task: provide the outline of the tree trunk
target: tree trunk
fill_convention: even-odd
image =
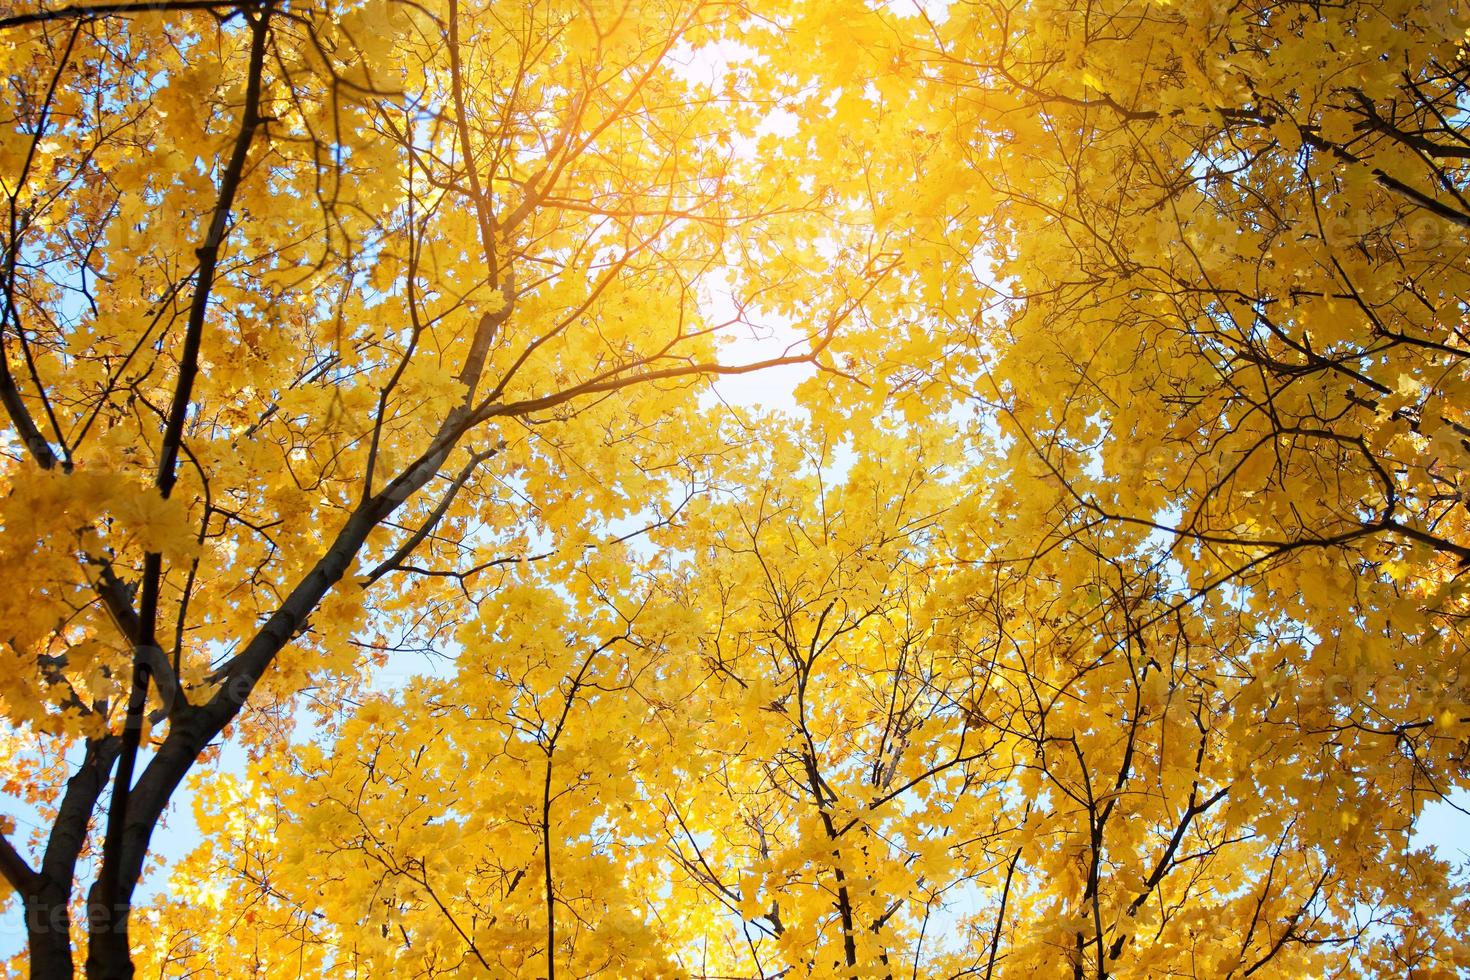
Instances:
[[[132,980],[134,968],[132,963],[127,919],[131,910],[129,901],[119,899],[113,908],[105,907],[100,880],[92,886],[89,896],[89,940],[86,964],[86,977],[90,980]]]
[[[25,897],[24,908],[26,923],[31,980],[73,980],[74,976],[69,908],[70,880],[60,885],[47,881],[40,883],[34,893]]]
[[[83,759],[63,794],[34,886],[24,896],[31,980],[74,980],[71,919],[69,906],[78,858],[85,846],[93,813],[108,779],[120,746],[120,739],[112,734],[86,743]]]

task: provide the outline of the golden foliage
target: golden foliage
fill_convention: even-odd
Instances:
[[[1463,801],[1470,716],[1465,644],[1470,236],[1470,14],[1455,4],[992,0],[940,4],[648,2],[164,2],[7,10],[0,17],[3,340],[0,553],[14,586],[0,594],[0,767],[9,799],[0,867],[27,924],[32,975],[503,977],[1455,976],[1470,968],[1464,871],[1414,838],[1426,808]],[[200,840],[133,901],[179,786],[188,785]],[[728,403],[722,377],[798,371],[796,394],[758,409]]]

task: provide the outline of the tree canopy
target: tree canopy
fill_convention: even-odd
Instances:
[[[0,560],[12,585],[0,593],[0,872],[27,944],[10,966],[34,977],[921,977],[1454,977],[1470,969],[1470,903],[1464,859],[1417,838],[1427,808],[1458,809],[1470,784],[1470,486],[1470,9],[1460,3],[1116,0],[507,0],[84,0],[0,6],[0,405]],[[164,863],[158,847],[193,821],[187,854]],[[732,398],[736,375],[769,396]]]

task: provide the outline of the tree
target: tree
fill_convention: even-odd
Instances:
[[[713,449],[686,413],[703,378],[818,360],[875,269],[808,270],[802,242],[844,242],[794,175],[753,171],[734,143],[755,139],[756,104],[681,67],[700,46],[761,31],[747,13],[721,5],[338,5],[166,2],[154,5],[102,5],[13,12],[4,18],[10,115],[5,121],[4,352],[0,389],[10,422],[3,521],[7,567],[19,586],[8,594],[4,704],[22,757],[55,782],[27,788],[49,823],[35,860],[7,839],[0,864],[26,909],[32,976],[70,977],[80,859],[96,866],[84,907],[88,976],[131,976],[128,912],[156,827],[180,781],[242,714],[290,713],[300,692],[322,686],[341,699],[383,659],[394,628],[412,628],[417,642],[452,623],[506,565],[596,547],[599,524],[620,519],[666,520],[688,462]],[[814,327],[772,357],[722,364],[719,338],[798,298]],[[731,292],[735,313],[722,324],[704,313],[712,282]],[[751,67],[744,88],[780,100],[783,84]],[[247,745],[263,739],[255,722],[238,727]]]
[[[117,9],[12,15],[18,131],[5,333],[17,460],[1,520],[9,562],[40,597],[10,598],[14,747],[5,766],[31,788],[71,762],[69,789],[51,798],[66,882],[11,848],[6,876],[33,908],[66,910],[78,854],[99,855],[90,951],[96,975],[126,972],[127,951],[160,975],[845,977],[1454,975],[1470,966],[1465,872],[1412,840],[1426,804],[1452,805],[1466,784],[1465,452],[1466,26],[1459,7],[1378,2],[1219,5],[1051,0],[912,6],[845,1],[741,7],[203,7],[127,14],[127,31],[97,30]],[[126,904],[168,796],[226,726],[251,750],[244,772],[195,770],[202,841],[125,935],[114,928],[110,888]],[[786,411],[750,411],[697,396],[699,382],[724,371],[815,364]],[[727,368],[716,358],[715,327],[759,326],[772,313],[802,340],[783,355]],[[87,828],[117,757],[120,786],[155,725],[136,788],[107,798],[117,835]],[[40,929],[30,959],[40,975],[68,975],[70,937]],[[142,168],[180,142],[220,147],[218,162]],[[178,210],[195,224],[144,251],[142,235]],[[425,670],[393,688],[373,683],[418,651]],[[710,289],[729,289],[732,320],[716,325]],[[196,346],[160,340],[171,316]]]
[[[428,976],[443,970],[490,976],[966,976],[1042,972],[1148,976],[1196,967],[1210,975],[1427,972],[1464,962],[1465,893],[1448,864],[1425,852],[1405,853],[1400,794],[1424,766],[1370,735],[1310,730],[1323,696],[1268,670],[1286,657],[1304,675],[1318,669],[1299,631],[1260,619],[1223,591],[1180,604],[1178,584],[1143,557],[1120,555],[1111,529],[1096,529],[1029,561],[973,559],[972,547],[1001,540],[1016,516],[996,506],[1001,490],[955,499],[965,464],[891,434],[840,475],[816,432],[768,432],[773,458],[727,492],[693,501],[670,540],[707,542],[672,569],[628,554],[590,560],[585,574],[608,591],[572,610],[555,590],[518,583],[482,607],[453,676],[425,679],[343,716],[326,739],[273,753],[206,805],[207,822],[224,829],[177,869],[175,898],[156,909],[148,960],[171,974],[209,974],[221,948],[250,950],[249,971],[293,973],[310,961],[372,975]],[[580,623],[574,635],[547,636],[546,620]]]
[[[1223,910],[1195,923],[1188,941],[1149,930],[1155,962],[1128,965],[1139,906],[1119,918],[1103,899],[1117,803],[1078,783],[1101,772],[1124,794],[1141,746],[1129,735],[1120,759],[1087,752],[1043,763],[1047,779],[1086,814],[1086,878],[1068,902],[1078,973],[1165,972],[1166,949],[1188,949],[1209,974],[1279,969],[1451,972],[1464,951],[1436,937],[1460,912],[1429,923],[1408,909],[1428,887],[1456,908],[1454,877],[1408,847],[1421,809],[1462,787],[1465,728],[1463,581],[1467,544],[1463,493],[1466,257],[1465,12],[1456,6],[1385,3],[1186,5],[1062,2],[959,4],[915,30],[906,55],[931,97],[914,116],[918,152],[867,163],[869,182],[899,188],[895,174],[922,171],[926,187],[883,200],[915,233],[911,254],[951,270],[912,284],[899,298],[973,336],[970,364],[931,341],[901,379],[909,391],[954,392],[1000,430],[985,496],[1007,523],[971,555],[1018,560],[1081,599],[1087,630],[1066,645],[1108,638],[1098,662],[1189,663],[1197,639],[1231,665],[1230,676],[1166,673],[1171,701],[1196,704],[1202,778],[1216,748],[1252,771],[1248,803],[1232,778],[1201,779],[1171,802],[1184,841],[1215,792],[1236,836],[1283,832],[1284,853],[1316,862],[1283,877],[1279,860],[1236,858],[1259,887],[1257,910]],[[1262,921],[1274,921],[1273,958],[1314,949],[1320,961],[1296,969],[1249,955]],[[1186,614],[1167,644],[1179,659],[1165,661],[1149,631]],[[1086,694],[1105,718],[1137,717],[1105,709],[1113,682]],[[990,290],[992,313],[948,295]],[[1284,879],[1304,894],[1267,913]],[[1144,870],[1137,895],[1151,895],[1156,873]],[[893,65],[886,49],[874,45],[873,65]],[[1163,763],[1162,744],[1141,757]]]

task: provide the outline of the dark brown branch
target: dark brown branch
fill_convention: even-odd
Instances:
[[[127,931],[127,911],[137,874],[126,868],[125,841],[134,770],[141,741],[150,680],[156,667],[168,667],[155,638],[163,567],[162,558],[157,552],[146,555],[130,691],[102,855],[102,867],[94,887],[88,962],[89,977],[128,979],[133,974]],[[251,26],[251,43],[242,115],[230,156],[220,181],[215,204],[202,246],[195,251],[199,261],[172,400],[167,414],[155,483],[162,497],[169,497],[177,479],[177,463],[198,371],[204,326],[221,249],[244,173],[246,161],[262,119],[260,109],[271,8],[268,2]],[[177,690],[164,691],[171,704],[178,705]],[[164,676],[173,684],[171,671]]]
[[[5,834],[0,833],[0,873],[15,891],[23,895],[30,894],[39,875],[30,866],[26,860],[13,845]]]
[[[266,0],[153,0],[155,2],[98,4],[94,5],[81,4],[11,15],[0,19],[0,30],[31,24],[77,19],[85,19],[167,11],[196,10],[221,10],[238,11],[258,7]]]
[[[458,494],[480,463],[496,455],[503,447],[503,443],[492,449],[474,453],[451,482],[449,488],[429,516],[404,542],[391,556],[383,561],[365,577],[364,584],[370,584],[401,565],[430,534],[441,521]]]

